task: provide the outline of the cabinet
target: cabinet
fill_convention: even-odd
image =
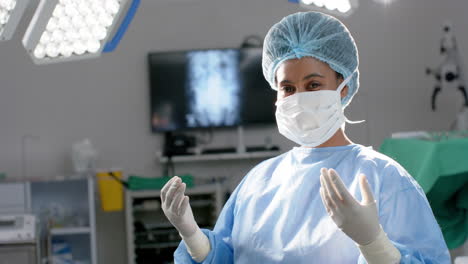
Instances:
[[[97,264],[95,215],[94,178],[80,175],[65,179],[45,179],[22,182],[6,182],[0,183],[0,214],[32,213],[36,216],[40,244],[39,257],[43,263],[53,263],[51,255],[53,243],[60,243],[68,248],[74,263],[85,264]],[[12,256],[7,255],[11,250],[7,247],[2,247],[0,262],[8,256],[18,260],[9,263],[21,263],[29,257],[28,248],[23,249],[23,253]]]
[[[95,207],[94,188],[94,178],[76,178],[78,179],[57,180],[34,182],[30,182],[31,204],[31,210],[39,219],[41,247],[41,255],[43,260],[47,260],[51,263],[52,248],[58,244],[68,247],[74,263],[87,264],[97,264],[96,249]]]
[[[31,203],[30,195],[29,184],[21,182],[12,182],[8,183],[0,183],[0,214],[5,214],[26,213],[30,211],[30,201]]]
[[[25,264],[36,263],[37,259],[36,253],[36,249],[35,245],[19,244],[21,245],[0,246],[0,264]]]
[[[128,264],[149,264],[160,263],[158,264],[172,263],[173,259],[173,253],[179,244],[181,239],[177,231],[166,218],[161,208],[160,190],[149,191],[126,191],[126,224],[127,238]],[[224,196],[223,190],[220,184],[211,184],[186,189],[186,195],[190,196],[190,204],[197,222],[200,228],[205,228],[212,229],[221,210],[224,203]]]

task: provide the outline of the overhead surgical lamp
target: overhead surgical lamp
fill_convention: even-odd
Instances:
[[[397,1],[395,0],[374,0],[374,2],[387,6],[394,3],[395,2]]]
[[[316,10],[328,13],[339,16],[348,16],[352,14],[358,6],[358,0],[287,0],[290,2],[299,4],[306,9]]]
[[[23,39],[23,45],[36,64],[44,64],[98,57],[103,53],[110,52],[115,49],[123,36],[135,14],[141,0],[41,0],[37,9],[28,27]]]
[[[10,40],[16,29],[18,24],[20,21],[29,2],[29,0],[0,0],[0,41]]]

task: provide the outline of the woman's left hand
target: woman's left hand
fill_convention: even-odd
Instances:
[[[362,198],[361,202],[357,201],[349,192],[336,171],[331,169],[322,168],[320,178],[321,185],[320,194],[324,205],[329,215],[339,228],[347,235],[359,245],[367,245],[373,242],[379,234],[381,228],[380,226],[376,204],[371,190],[365,175],[361,174],[359,179]]]

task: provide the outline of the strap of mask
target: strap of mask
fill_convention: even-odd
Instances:
[[[341,92],[343,89],[349,82],[353,76],[354,74],[354,72],[351,74],[338,86],[337,91],[337,92],[341,93]]]
[[[365,120],[353,121],[352,121],[348,119],[347,118],[345,115],[345,122],[351,124],[357,124],[365,122]]]
[[[338,86],[337,90],[340,94],[343,89],[349,82],[353,76],[354,74],[354,72],[351,74]],[[345,122],[348,123],[353,124],[357,124],[365,122],[365,120],[353,121],[350,120],[345,117]]]

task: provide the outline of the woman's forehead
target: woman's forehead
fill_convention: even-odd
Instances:
[[[304,58],[296,59],[298,58],[287,60],[281,64],[276,72],[276,78],[278,82],[284,79],[293,78],[300,78],[301,76],[305,76],[310,74],[315,73],[325,76],[333,75],[334,72],[327,63],[321,61],[315,58],[311,57],[302,57]]]

